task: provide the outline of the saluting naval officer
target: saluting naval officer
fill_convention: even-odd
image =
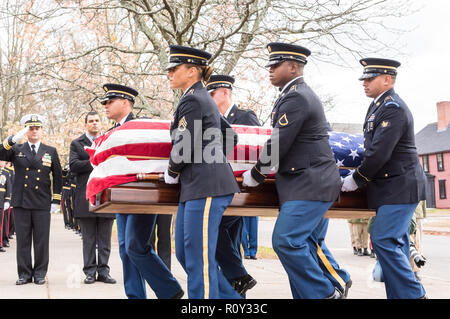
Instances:
[[[421,283],[416,279],[410,264],[410,254],[409,235],[410,221],[419,202],[425,199],[426,178],[420,164],[415,144],[413,117],[407,105],[394,90],[398,69],[400,62],[394,60],[381,58],[366,58],[359,61],[364,68],[363,75],[359,78],[363,83],[365,94],[373,100],[368,109],[364,124],[364,145],[365,151],[363,161],[353,174],[345,178],[342,187],[342,191],[353,191],[362,186],[367,185],[367,196],[369,209],[377,209],[371,232],[372,245],[383,270],[387,298],[426,298],[426,293]]]
[[[51,212],[59,210],[62,184],[62,170],[56,148],[41,143],[43,119],[39,114],[27,114],[21,120],[21,124],[26,126],[15,135],[8,137],[0,147],[0,159],[13,162],[15,170],[15,177],[13,188],[12,204],[14,208],[17,245],[17,261],[19,278],[16,282],[17,286],[31,282],[33,277],[35,283],[41,285],[45,283],[49,260],[49,241]],[[28,142],[22,144],[18,144],[26,134]],[[31,247],[33,243],[34,265],[32,264]]]
[[[153,233],[157,215],[153,214],[123,214],[117,213],[116,218],[119,247],[119,252],[123,266],[123,276],[125,292],[128,298],[133,299],[142,299],[146,298],[146,291],[145,282],[147,282],[155,293],[158,298],[165,299],[174,298],[178,299],[182,297],[184,293],[181,287],[170,271],[158,255],[154,251],[150,242],[151,235]],[[138,93],[135,89],[122,85],[109,83],[102,86],[106,93],[101,103],[105,106],[105,112],[108,119],[113,119],[116,123],[112,129],[113,129],[135,118],[132,109]]]
[[[277,42],[266,45],[269,52],[269,77],[272,84],[281,89],[280,97],[276,100],[272,113],[272,124],[274,128],[271,136],[264,146],[262,153],[254,167],[243,174],[243,185],[256,186],[263,182],[272,167],[278,165],[276,176],[276,186],[280,204],[280,211],[274,229],[272,239],[273,247],[288,275],[293,298],[343,298],[346,282],[334,270],[335,265],[329,260],[332,256],[329,251],[325,252],[321,248],[329,220],[322,218],[340,194],[340,178],[329,142],[327,131],[328,125],[320,100],[303,79],[303,69],[311,52],[302,46]],[[334,281],[338,281],[341,287],[337,286]],[[323,267],[322,263],[329,267]]]
[[[170,57],[167,69],[170,83],[172,89],[181,89],[183,93],[175,112],[171,128],[172,148],[168,168],[164,175],[166,183],[173,184],[180,183],[180,195],[176,221],[175,241],[177,258],[188,275],[188,298],[240,298],[240,296],[232,287],[218,267],[216,260],[216,251],[219,228],[223,213],[231,202],[234,195],[239,189],[231,167],[227,161],[223,148],[223,131],[232,130],[231,126],[223,120],[214,101],[205,89],[203,81],[207,82],[213,70],[208,64],[211,54],[205,51],[183,46],[170,45]]]
[[[219,228],[219,233],[217,246],[216,257],[218,263],[225,276],[240,295],[245,296],[246,291],[254,287],[257,282],[246,270],[243,264],[240,246],[241,246],[245,224],[243,216],[223,216]],[[208,92],[216,103],[220,113],[231,124],[237,124],[253,126],[261,126],[255,113],[251,110],[240,109],[233,102],[232,90],[235,80],[232,76],[226,75],[212,75],[207,83],[206,88]],[[257,228],[257,217],[249,217],[252,223],[256,221]]]

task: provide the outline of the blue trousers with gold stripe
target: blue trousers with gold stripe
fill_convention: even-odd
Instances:
[[[425,296],[425,291],[421,283],[416,279],[411,267],[410,260],[409,230],[410,226],[410,222],[418,203],[413,204],[408,204],[386,205],[380,206],[377,210],[371,232],[371,237],[372,245],[380,263],[383,273],[387,298],[416,299]]]
[[[225,210],[231,202],[234,194],[225,196],[211,197],[188,201],[179,204],[177,212],[176,222],[175,239],[176,257],[187,274],[187,281],[188,297],[192,299],[216,298],[241,298],[238,293],[234,290],[223,274],[219,269],[216,260],[216,252],[219,227],[223,214]]]
[[[122,261],[123,269],[123,277],[125,292],[129,299],[146,299],[146,291],[145,282],[147,282],[153,290],[158,298],[165,299],[173,297],[182,289],[178,282],[158,255],[154,251],[149,241],[153,232],[156,221],[157,215],[151,214],[116,214],[116,218],[119,248],[119,253]]]
[[[285,202],[282,206],[275,225],[272,238],[272,245],[288,275],[293,298],[325,298],[333,294],[335,288],[333,284],[324,273],[318,261],[320,249],[317,244],[317,234],[321,233],[323,226],[323,216],[333,202],[301,201],[291,201]]]
[[[332,283],[335,287],[341,290],[345,288],[345,284],[349,281],[350,275],[345,269],[341,268],[328,248],[325,243],[325,239],[328,227],[329,222],[329,218],[323,218],[312,234],[312,239],[317,246],[316,250],[318,258],[319,263],[325,275]]]

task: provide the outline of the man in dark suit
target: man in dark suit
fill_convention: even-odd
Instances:
[[[146,298],[146,291],[145,282],[147,282],[153,290],[158,298],[181,298],[184,293],[181,287],[168,268],[161,259],[155,252],[150,241],[151,236],[156,222],[157,215],[153,214],[116,214],[116,218],[119,247],[119,252],[123,266],[123,276],[125,292],[128,298],[137,298],[141,299]],[[138,92],[132,88],[117,84],[105,84],[103,87],[106,93],[101,103],[105,106],[105,111],[107,118],[115,121],[117,123],[110,130],[115,128],[134,118],[132,110]]]
[[[74,211],[74,216],[79,222],[82,234],[84,267],[83,270],[86,276],[84,283],[91,284],[97,281],[114,284],[116,280],[110,277],[108,264],[111,248],[111,234],[115,216],[112,214],[97,214],[89,212],[89,204],[86,198],[86,187],[89,176],[93,168],[90,162],[89,155],[84,148],[91,146],[94,141],[101,133],[101,123],[99,113],[92,111],[85,116],[85,124],[86,132],[76,139],[71,142],[69,159],[70,171],[74,174],[76,187],[75,192],[75,197],[73,201]]]
[[[250,237],[257,236],[257,217],[227,216],[223,216],[219,228],[219,233],[216,253],[216,257],[220,267],[227,279],[241,296],[245,296],[246,291],[252,288],[256,285],[256,281],[246,270],[242,262],[242,257],[240,249],[241,243],[249,244],[244,239],[243,233],[248,234],[247,230],[244,230],[246,224],[243,218],[248,218],[247,223],[256,227],[252,227],[252,231]],[[254,126],[261,126],[254,111],[240,109],[233,102],[232,92],[235,79],[228,75],[212,75],[207,83],[206,88],[217,105],[220,112],[230,124],[236,124]],[[244,252],[248,251],[245,246],[244,247]]]
[[[12,162],[15,168],[15,177],[13,188],[12,206],[14,207],[17,244],[17,259],[19,279],[15,282],[18,286],[31,282],[33,277],[35,283],[40,285],[44,284],[49,262],[49,239],[51,212],[58,211],[61,198],[62,178],[62,170],[56,148],[41,143],[43,119],[40,115],[30,114],[22,117],[21,124],[26,127],[15,135],[7,138],[0,147],[0,159]],[[26,134],[29,141],[23,144],[18,144]],[[32,243],[34,254],[34,267],[32,264],[31,247]]]
[[[280,96],[276,101],[272,113],[272,124],[274,128],[271,136],[265,145],[261,155],[253,168],[243,174],[243,185],[256,186],[264,181],[272,168],[278,166],[276,174],[276,186],[280,204],[280,210],[274,230],[272,239],[273,247],[288,275],[292,293],[294,298],[342,298],[346,283],[335,271],[331,274],[338,280],[341,287],[337,287],[329,277],[319,261],[330,264],[322,248],[320,238],[324,237],[323,231],[328,225],[323,217],[332,204],[339,197],[341,181],[328,138],[327,130],[328,126],[322,105],[319,99],[303,79],[304,66],[311,51],[301,46],[283,43],[269,43],[267,47],[269,54],[269,78],[272,84],[281,89]]]
[[[410,253],[409,236],[410,222],[418,203],[426,198],[426,178],[419,160],[415,144],[414,125],[413,117],[407,105],[394,90],[397,74],[397,68],[401,65],[398,61],[381,58],[367,58],[359,60],[364,69],[363,74],[359,80],[363,81],[363,85],[366,96],[374,99],[368,109],[364,124],[364,144],[365,152],[363,161],[353,174],[346,177],[342,187],[342,191],[353,191],[360,187],[367,186],[368,208],[377,209],[371,232],[371,243],[383,270],[387,298],[415,299],[427,297],[422,285],[415,276],[410,263]]]

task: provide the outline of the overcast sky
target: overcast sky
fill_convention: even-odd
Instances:
[[[378,57],[398,59],[402,64],[399,68],[396,86],[396,91],[408,105],[414,117],[416,133],[430,123],[437,121],[436,103],[440,101],[450,101],[450,11],[450,0],[413,0],[414,3],[423,3],[423,9],[410,16],[400,19],[399,24],[413,30],[404,34],[401,40],[402,44],[401,53],[397,56],[384,56],[383,52],[379,52]],[[314,85],[320,83],[320,91],[330,92],[334,96],[334,100],[337,106],[327,114],[328,120],[333,123],[363,123],[366,112],[371,100],[365,96],[361,83],[358,79],[362,72],[362,67],[356,60],[355,68],[351,69],[316,63],[311,67],[314,72],[309,71],[309,75],[305,73],[305,79]]]

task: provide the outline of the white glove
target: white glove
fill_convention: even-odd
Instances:
[[[353,175],[348,175],[350,176],[345,177],[343,181],[343,184],[341,188],[341,191],[346,192],[355,191],[358,187],[353,177]]]
[[[175,178],[171,177],[168,172],[168,170],[167,168],[164,174],[164,180],[166,184],[178,184],[179,180],[179,175]]]
[[[26,127],[22,129],[17,133],[13,136],[12,141],[15,143],[17,143],[21,141],[21,140],[29,130],[29,126]]]
[[[51,206],[50,212],[53,213],[58,212],[60,209],[60,205],[55,203],[52,203]]]
[[[9,202],[5,202],[4,205],[4,209],[5,211],[9,209],[10,205],[10,203]]]
[[[242,178],[243,176],[242,184],[243,186],[248,187],[255,187],[259,185],[259,183],[253,178],[251,174],[251,170],[247,170],[247,171],[243,173]]]

